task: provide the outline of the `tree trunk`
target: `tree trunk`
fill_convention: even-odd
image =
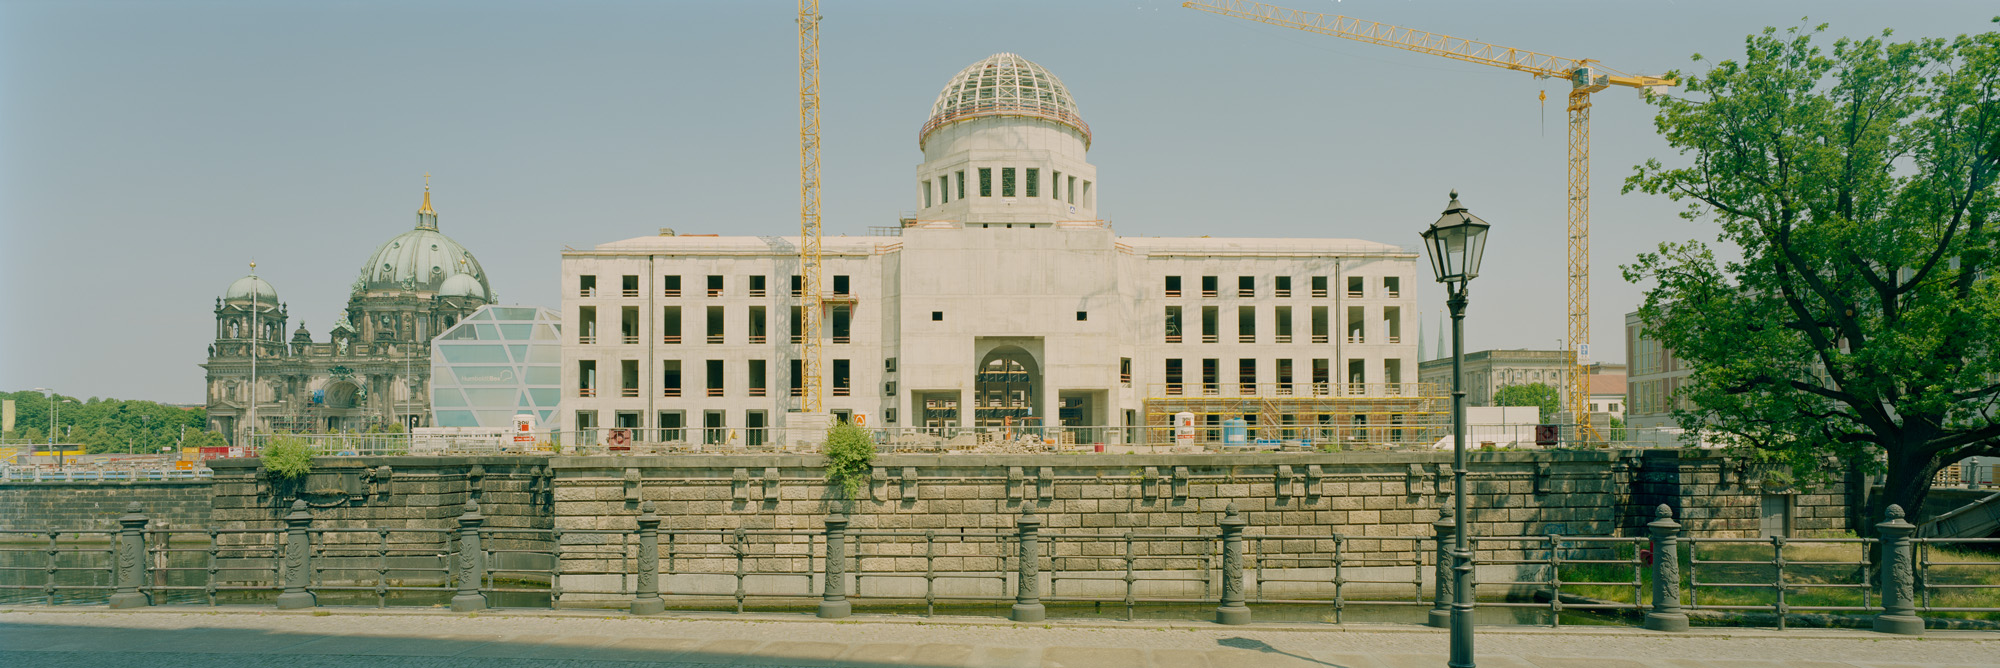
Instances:
[[[1882,499],[1878,508],[1871,508],[1872,518],[1865,524],[1872,529],[1874,523],[1883,521],[1883,513],[1889,504],[1900,505],[1911,524],[1921,524],[1922,508],[1939,467],[1937,459],[1909,454],[1905,452],[1890,452]]]

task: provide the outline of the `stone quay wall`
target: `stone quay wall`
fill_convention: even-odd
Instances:
[[[872,586],[921,591],[922,578],[895,583],[894,574],[967,573],[942,588],[1005,594],[1018,565],[1015,533],[1025,508],[1038,518],[1048,572],[1123,576],[1128,549],[1143,574],[1193,573],[1178,592],[1207,597],[1220,548],[1213,538],[1228,506],[1238,508],[1253,553],[1296,558],[1284,563],[1308,579],[1326,578],[1337,551],[1350,569],[1345,578],[1427,582],[1435,522],[1451,498],[1451,456],[1449,452],[1255,453],[1184,455],[881,455],[859,499],[840,502],[816,455],[320,457],[308,479],[289,486],[266,476],[256,459],[216,460],[208,482],[0,483],[0,528],[109,527],[130,500],[175,529],[265,530],[281,527],[294,499],[306,502],[321,549],[315,557],[373,564],[386,544],[404,580],[442,578],[443,555],[456,549],[454,530],[468,500],[477,500],[502,577],[534,581],[561,571],[560,586],[576,592],[624,590],[637,553],[635,521],[646,503],[661,516],[664,589],[728,593],[737,587],[810,591],[812,577],[753,574],[814,572],[825,554],[820,532],[830,509],[844,511],[856,533],[847,550]],[[1660,503],[1672,507],[1690,536],[1755,538],[1764,496],[1786,494],[1794,535],[1836,533],[1850,528],[1850,494],[1782,489],[1734,459],[1706,450],[1468,452],[1469,524],[1473,536],[1639,536]],[[1482,541],[1483,562],[1542,558],[1546,543]],[[246,548],[274,545],[276,534],[256,531],[218,538]]]
[[[331,530],[314,535],[331,577],[350,571],[371,576],[382,549],[389,550],[399,580],[414,583],[443,581],[444,555],[456,549],[455,529],[468,501],[477,500],[488,529],[520,529],[522,533],[503,533],[485,543],[488,550],[502,550],[493,567],[548,572],[554,561],[542,555],[551,550],[550,477],[545,457],[424,457],[317,457],[307,479],[295,485],[274,484],[256,459],[213,460],[212,522],[220,530],[281,528],[294,500],[304,500],[315,530]],[[273,534],[222,534],[233,545],[264,546],[276,540]]]
[[[117,520],[130,502],[139,502],[157,522],[173,528],[196,528],[208,526],[211,521],[211,482],[203,479],[177,479],[173,480],[87,482],[0,482],[0,529],[12,531],[84,530],[97,531],[118,529]],[[4,537],[7,541],[24,539],[18,533]]]

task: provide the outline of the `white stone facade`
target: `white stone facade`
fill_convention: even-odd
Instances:
[[[888,235],[823,239],[823,351],[824,408],[836,414],[867,414],[870,427],[976,426],[995,421],[1121,427],[1146,423],[1146,401],[1168,393],[1219,397],[1346,392],[1341,383],[1413,384],[1395,394],[1417,395],[1414,286],[1417,254],[1396,245],[1344,239],[1293,239],[1120,237],[1097,215],[1097,173],[1085,159],[1090,135],[1058,81],[1031,63],[1001,54],[963,71],[939,102],[919,141],[926,160],[916,169],[918,214]],[[562,428],[632,427],[660,440],[719,440],[733,431],[785,426],[799,346],[791,336],[800,299],[790,290],[799,266],[797,237],[699,236],[663,232],[562,254],[563,382]],[[996,68],[1002,73],[1029,72],[1039,87],[999,95],[1055,100],[1033,108],[965,104],[953,91],[972,90],[962,82]],[[671,430],[719,426],[703,435]],[[1219,220],[1217,230],[1243,227]]]

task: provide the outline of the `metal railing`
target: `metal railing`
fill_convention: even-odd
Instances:
[[[1428,608],[1432,623],[1448,612],[1450,547],[1457,524],[1446,514],[1430,537],[1248,532],[1248,517],[1230,503],[1210,528],[1044,530],[1030,499],[1012,528],[851,529],[846,515],[828,515],[820,527],[783,529],[709,528],[664,529],[651,501],[643,503],[630,528],[546,529],[488,526],[476,503],[467,503],[452,529],[318,526],[302,500],[294,502],[281,527],[233,528],[154,528],[138,503],[129,504],[117,530],[0,530],[0,604],[128,606],[261,603],[287,608],[333,605],[449,605],[458,612],[498,607],[626,607],[638,615],[680,609],[798,608],[818,602],[821,617],[845,617],[854,601],[892,611],[920,604],[929,616],[942,605],[987,606],[1009,602],[1016,621],[1040,621],[1047,602],[1122,606],[1129,620],[1140,606],[1220,603],[1218,623],[1249,622],[1248,605],[1325,607],[1338,624],[1349,607]],[[1781,630],[1800,611],[1871,615],[1876,631],[1921,634],[1928,614],[2000,613],[1990,593],[2000,561],[1975,558],[1966,546],[2000,539],[1919,539],[1893,506],[1876,539],[1685,539],[1664,505],[1645,536],[1470,536],[1484,606],[1534,611],[1557,627],[1570,615],[1594,615],[1597,624],[1643,615],[1647,629],[1686,630],[1689,611],[1771,612]],[[1764,600],[1702,601],[1720,591],[1762,592]],[[1828,591],[1851,602],[1792,601]],[[741,502],[762,502],[762,490],[738,495]]]

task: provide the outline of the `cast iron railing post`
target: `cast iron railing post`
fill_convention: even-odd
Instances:
[[[1884,612],[1874,618],[1874,630],[1885,633],[1908,635],[1921,635],[1924,631],[1924,621],[1915,614],[1913,601],[1914,581],[1910,538],[1916,527],[1905,520],[1905,511],[1898,505],[1891,504],[1887,509],[1887,519],[1877,525],[1880,544],[1880,595]]]
[[[278,609],[296,609],[316,606],[316,597],[307,591],[309,574],[308,565],[310,546],[308,531],[312,518],[303,500],[293,500],[290,512],[284,519],[287,525],[286,537],[282,558],[284,589],[275,602]]]
[[[1434,598],[1432,607],[1428,613],[1427,625],[1436,628],[1449,628],[1453,595],[1452,542],[1457,526],[1456,518],[1452,506],[1446,505],[1440,509],[1440,518],[1433,523],[1435,538]]]
[[[658,528],[662,520],[656,513],[652,502],[648,501],[641,505],[641,513],[636,519],[639,540],[635,595],[629,611],[634,615],[649,615],[664,612],[666,603],[659,593],[658,573],[659,569]]]
[[[830,512],[825,520],[826,554],[824,564],[823,600],[818,605],[817,616],[825,619],[845,618],[851,615],[851,603],[847,600],[845,592],[845,535],[849,517],[837,512]]]
[[[1678,561],[1678,532],[1681,526],[1673,520],[1671,507],[1661,503],[1656,509],[1656,519],[1647,525],[1651,539],[1653,580],[1652,605],[1643,622],[1644,629],[1675,632],[1689,630],[1689,621],[1680,604]]]
[[[150,520],[142,514],[142,506],[136,502],[130,502],[126,508],[126,513],[118,520],[121,525],[116,563],[116,592],[110,597],[109,608],[116,609],[150,606],[150,598],[139,591],[145,570],[145,540],[143,530]]]
[[[1233,625],[1248,624],[1251,618],[1251,612],[1244,604],[1244,540],[1242,534],[1247,521],[1240,516],[1238,508],[1233,502],[1225,507],[1225,515],[1220,521],[1220,531],[1223,544],[1222,551],[1223,580],[1221,601],[1216,611],[1216,620],[1218,624]]]
[[[476,501],[468,501],[464,506],[464,513],[458,517],[459,529],[459,552],[457,556],[457,592],[450,602],[450,609],[456,612],[471,612],[485,609],[488,603],[479,588],[485,577],[484,555],[479,532],[484,520]]]
[[[1046,616],[1045,606],[1039,600],[1039,586],[1038,567],[1039,555],[1038,532],[1041,521],[1033,513],[1034,499],[1022,499],[1023,514],[1017,519],[1019,556],[1017,574],[1017,602],[1012,606],[1011,619],[1018,622],[1042,622]]]

